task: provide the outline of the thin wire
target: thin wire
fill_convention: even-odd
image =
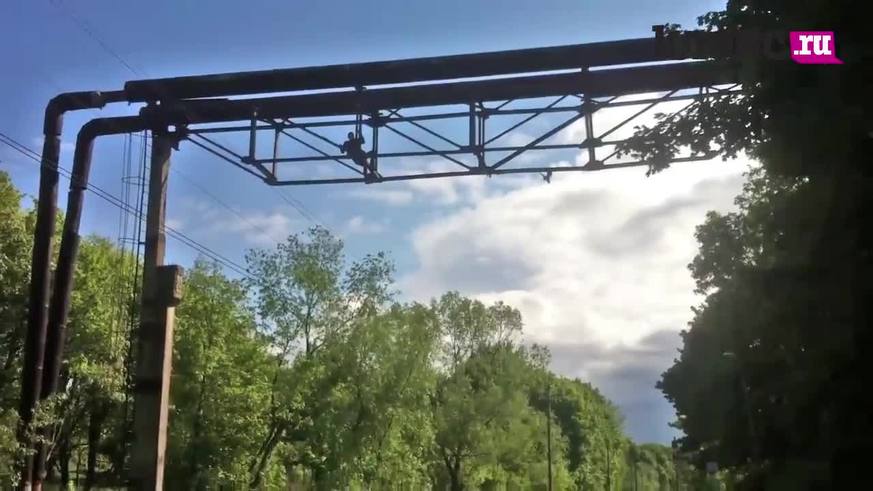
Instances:
[[[169,226],[164,225],[164,231],[171,237],[193,249],[207,256],[226,267],[243,276],[251,278],[244,267],[214,251],[193,239]],[[86,189],[110,204],[123,210],[141,220],[145,220],[145,216],[126,204],[110,193],[95,185],[89,184]],[[0,131],[0,142],[6,145],[42,166],[41,155]],[[56,169],[68,179],[72,178],[72,173],[55,162],[51,162],[47,164]]]
[[[285,202],[291,206],[305,219],[329,231],[331,230],[325,225],[300,201],[292,197],[288,197],[278,189],[271,186],[274,192]],[[251,222],[232,207],[221,200],[213,194],[182,173],[178,173],[178,175],[209,197],[245,221],[252,226],[269,236],[273,235],[266,230],[257,226]],[[197,147],[215,156],[224,158],[194,139],[189,138],[188,141],[192,143]],[[262,177],[244,168],[242,169],[251,173],[260,179]]]
[[[49,3],[54,5],[79,27],[84,33],[94,41],[105,51],[135,75],[142,78],[146,78],[146,73],[135,68],[129,63],[105,41],[99,36],[91,25],[85,20],[76,15],[62,3],[53,1]]]
[[[136,69],[106,42],[90,25],[87,21],[77,16],[73,12],[60,2],[49,2],[58,7],[60,11],[66,15],[87,35],[94,41],[105,51],[114,58],[126,68],[135,75],[143,78],[147,76],[146,72]],[[121,205],[119,208],[126,212],[131,213],[129,210],[125,210]],[[174,230],[165,225],[165,230]],[[141,221],[141,207],[138,211]],[[100,189],[95,186],[89,184],[89,187]],[[117,200],[126,205],[129,207],[125,201]],[[226,204],[220,203],[221,204],[230,209]],[[199,244],[202,248],[209,249]],[[235,264],[231,261],[227,260],[231,264]],[[236,268],[241,268],[238,264]],[[217,257],[221,255],[216,253]],[[7,136],[8,139],[13,140]],[[57,167],[60,168],[59,164]]]
[[[270,186],[281,199],[294,208],[302,217],[319,226],[327,230],[330,230],[315,217],[314,213],[310,212],[306,206],[300,201],[292,197],[288,197],[277,188]],[[197,147],[215,156],[228,160],[228,158],[220,155],[215,151],[209,148],[204,144],[193,139],[187,139]],[[214,142],[200,135],[192,135],[214,144]],[[245,168],[241,168],[245,171],[251,173],[260,179],[263,179],[253,172]],[[229,162],[238,166],[240,165],[233,162]]]
[[[124,431],[122,437],[122,442],[124,449],[128,446],[133,431],[132,411],[133,413],[131,396],[134,386],[134,370],[133,366],[134,350],[139,324],[139,316],[136,307],[139,303],[141,290],[140,272],[143,241],[142,236],[142,220],[136,220],[134,225],[133,254],[134,267],[132,277],[129,284],[130,292],[130,301],[128,305],[128,331],[126,357],[123,367],[125,384],[128,390],[123,391],[125,399],[123,413]],[[129,180],[137,185],[136,209],[138,214],[142,214],[145,198],[145,177],[147,173],[148,157],[148,131],[142,131],[141,136],[137,180]]]
[[[103,49],[131,72],[137,76],[145,78],[146,73],[135,68],[129,63],[105,41],[95,32],[85,20],[77,17],[68,9],[63,4],[52,1],[63,12]],[[318,220],[307,208],[302,202],[293,198],[290,199],[277,189],[274,188],[275,192],[279,195],[281,199],[290,205],[306,219],[323,228],[331,230]],[[232,211],[234,211],[226,205],[222,204],[220,200],[215,200]],[[233,212],[238,215],[235,211]]]
[[[117,300],[113,305],[113,323],[110,341],[110,349],[114,354],[117,343],[121,339],[122,331],[126,324],[124,303],[125,293],[123,286],[127,283],[125,263],[126,257],[126,248],[121,238],[126,236],[127,222],[128,215],[119,211],[116,245],[119,248],[116,267],[120,274],[116,279],[120,282],[113,287]],[[123,170],[123,176],[129,173],[132,156],[132,134],[127,134],[123,140],[121,166]],[[129,195],[127,187],[122,176],[121,185],[121,201],[129,204]]]
[[[305,218],[315,224],[329,231],[329,229],[308,211],[305,206],[300,201],[295,199],[292,197],[285,196],[280,190],[273,188],[274,190],[281,199],[292,207]]]
[[[222,200],[207,189],[185,174],[180,171],[176,168],[172,168],[174,173],[185,181],[191,186],[198,190],[238,217],[251,227],[263,233],[267,236],[272,236],[273,234],[265,228],[253,222],[240,212]]]

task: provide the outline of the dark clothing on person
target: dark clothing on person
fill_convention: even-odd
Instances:
[[[366,172],[368,169],[367,157],[362,147],[365,142],[363,137],[352,137],[342,144],[341,150],[349,156],[358,165],[362,167]]]

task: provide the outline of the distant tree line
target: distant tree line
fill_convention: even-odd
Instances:
[[[199,259],[185,273],[184,300],[177,310],[166,479],[170,489],[254,488],[337,489],[545,489],[548,477],[547,426],[550,422],[554,489],[627,490],[633,449],[640,483],[657,482],[660,487],[639,489],[671,489],[675,476],[667,447],[645,446],[638,452],[623,431],[619,411],[592,385],[550,373],[547,349],[521,343],[522,319],[518,311],[500,302],[490,305],[450,292],[426,304],[396,302],[391,261],[381,253],[348,262],[341,241],[320,227],[288,238],[273,249],[253,250],[247,255],[248,278],[228,279],[216,264]],[[60,393],[41,407],[38,420],[48,428],[50,480],[66,487],[123,486],[126,473],[126,452],[131,440],[131,326],[136,326],[137,304],[131,279],[139,264],[106,238],[90,237],[81,242]],[[15,439],[33,216],[5,173],[0,172],[0,479],[3,487],[12,486],[21,449]]]

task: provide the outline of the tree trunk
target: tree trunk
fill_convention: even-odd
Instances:
[[[262,473],[284,430],[284,424],[278,420],[277,416],[278,410],[276,400],[276,388],[281,368],[284,363],[285,357],[290,347],[291,340],[289,339],[283,347],[281,352],[277,358],[276,370],[273,375],[271,384],[270,405],[270,416],[271,426],[267,434],[267,438],[261,445],[258,451],[253,458],[250,468],[250,488],[254,489],[258,487],[262,478]]]
[[[460,464],[460,459],[456,458],[449,472],[450,476],[450,487],[451,491],[463,491],[464,487],[463,483],[461,479]]]
[[[450,487],[451,491],[463,491],[463,484],[460,479],[460,476],[456,475],[454,472],[450,472]]]
[[[97,458],[101,432],[107,409],[104,403],[98,402],[89,419],[89,424],[87,440],[87,465],[84,489],[89,491],[95,485],[97,468]]]
[[[279,441],[283,432],[283,428],[275,424],[270,433],[268,438],[262,446],[258,456],[257,455],[251,469],[251,475],[250,488],[254,489],[258,488],[262,479],[263,472],[270,458],[272,453]]]
[[[200,387],[197,404],[195,411],[195,417],[192,423],[192,434],[187,459],[190,470],[190,474],[185,478],[190,479],[188,489],[202,489],[201,478],[200,443],[203,436],[203,427],[204,405],[207,387],[207,380],[204,374],[200,381]]]
[[[65,490],[70,488],[70,471],[69,462],[71,458],[71,446],[68,438],[64,437],[58,444],[58,463],[60,475],[60,487]]]

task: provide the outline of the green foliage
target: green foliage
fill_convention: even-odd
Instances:
[[[269,367],[271,361],[265,345],[257,336],[254,317],[246,307],[246,293],[240,282],[226,279],[215,264],[199,260],[185,276],[185,297],[177,312],[174,348],[171,419],[168,458],[167,479],[186,489],[212,488],[225,483],[235,487],[245,486],[248,478],[248,464],[259,443],[251,430],[265,425],[261,415],[256,409],[269,404]]]
[[[0,488],[13,487],[16,474],[15,464],[22,452],[16,439],[18,423],[17,409],[20,393],[21,360],[26,324],[27,295],[29,282],[29,268],[32,239],[33,215],[21,208],[22,196],[13,185],[7,172],[0,171]]]
[[[869,407],[873,407],[870,394],[871,332],[869,328],[873,235],[868,217],[873,209],[873,182],[868,161],[873,145],[868,133],[872,103],[865,70],[871,60],[868,27],[857,15],[859,6],[827,1],[731,0],[724,11],[701,16],[700,24],[709,30],[818,28],[835,32],[839,57],[847,62],[839,67],[798,65],[786,60],[743,60],[744,95],[721,99],[649,128],[641,128],[624,150],[650,162],[652,172],[664,169],[666,160],[681,149],[722,148],[728,158],[742,151],[760,161],[763,168],[752,170],[735,213],[709,215],[696,234],[701,249],[690,266],[699,293],[706,295],[683,337],[684,346],[677,362],[665,373],[659,386],[678,410],[678,427],[686,433],[680,444],[698,468],[711,459],[729,469],[745,489],[836,489],[866,480],[862,456],[871,452]]]
[[[0,487],[10,486],[14,472],[13,463],[17,454],[15,435],[17,420],[16,409],[19,395],[20,359],[24,336],[27,286],[29,282],[29,255],[31,241],[27,214],[21,209],[21,195],[13,186],[7,173],[0,171]]]
[[[625,456],[627,462],[622,490],[627,491],[671,491],[675,490],[714,491],[729,489],[732,482],[729,475],[723,472],[709,474],[691,464],[681,455],[674,456],[674,452],[671,447],[658,444],[644,444],[640,445],[630,444],[627,448]]]
[[[573,480],[574,485],[580,489],[620,489],[625,462],[623,457],[627,443],[626,438],[622,430],[622,421],[617,409],[592,386],[577,379],[569,379],[546,374],[549,389],[546,393],[541,386],[533,393],[533,404],[541,411],[546,409],[550,403],[554,420],[566,441],[566,452],[567,468]]]
[[[547,369],[549,354],[544,347],[523,345],[521,313],[500,302],[490,305],[450,292],[427,305],[393,303],[393,265],[382,253],[347,262],[342,241],[318,228],[291,237],[274,249],[249,252],[249,280],[228,279],[217,265],[200,259],[185,273],[184,300],[176,310],[166,484],[175,489],[251,488],[272,489],[294,486],[304,489],[547,489],[550,447],[554,489],[621,489],[626,443],[617,409],[589,384],[554,376]],[[51,430],[44,439],[50,450],[50,479],[69,485],[72,473],[85,474],[86,485],[121,486],[124,482],[126,443],[130,441],[130,325],[136,322],[130,282],[134,261],[106,239],[89,237],[80,244],[60,392],[40,406],[36,419]],[[4,383],[0,389],[0,486],[13,485],[18,450],[15,407],[25,315],[32,220],[5,174],[0,173],[0,266],[3,274],[0,280],[0,359]]]

